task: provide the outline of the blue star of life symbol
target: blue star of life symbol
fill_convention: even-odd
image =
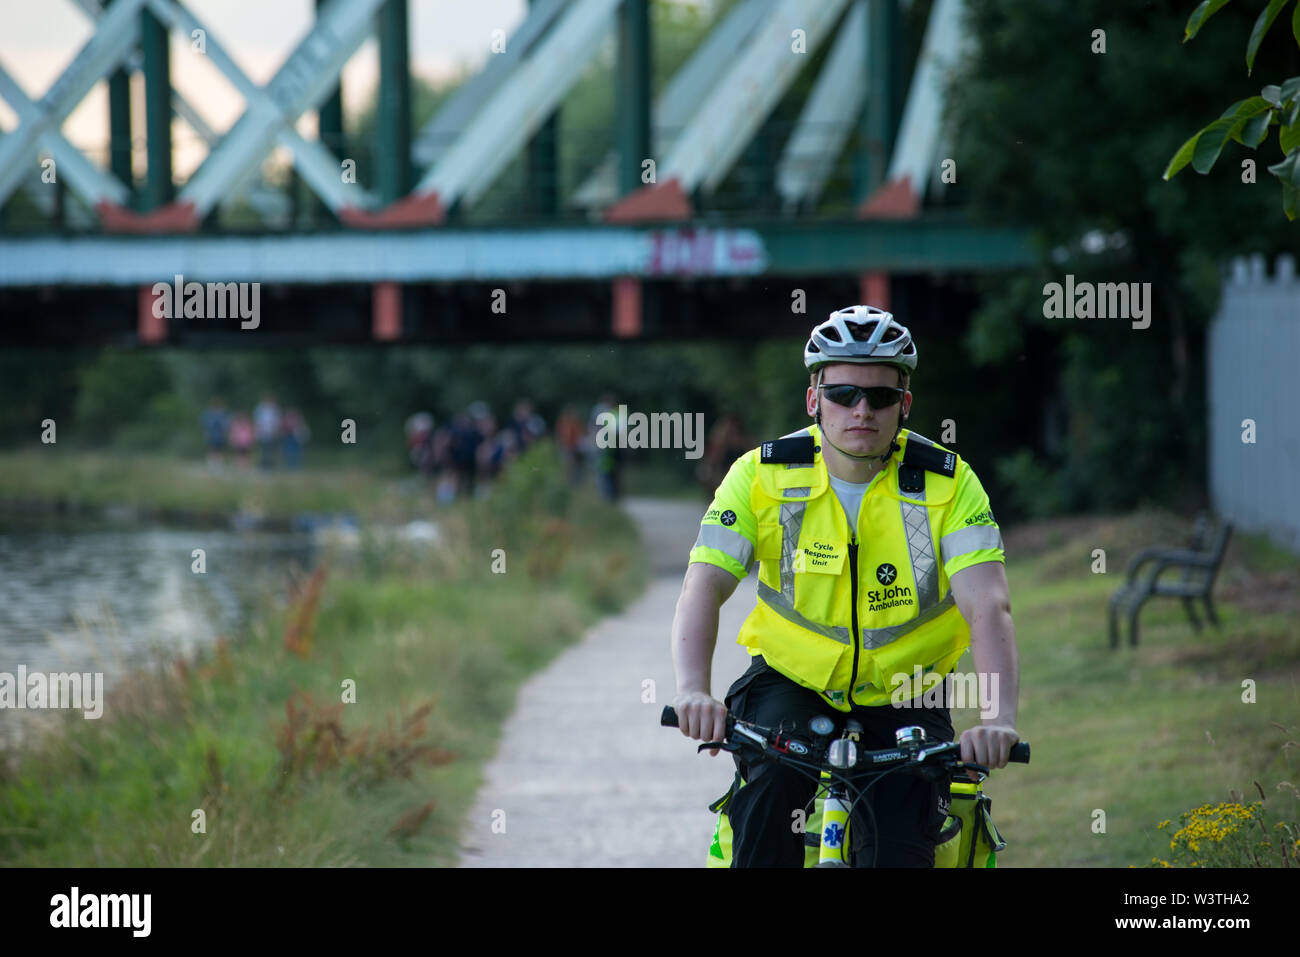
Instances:
[[[823,842],[829,847],[839,847],[843,840],[844,830],[838,823],[831,823],[825,829],[823,835]]]

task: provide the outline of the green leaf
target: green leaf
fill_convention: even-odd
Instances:
[[[1281,127],[1279,134],[1279,144],[1284,155],[1290,153],[1298,147],[1300,147],[1300,123]]]
[[[1210,17],[1229,2],[1229,0],[1204,0],[1190,15],[1186,25],[1184,43],[1193,38]]]
[[[1267,85],[1261,91],[1261,96],[1274,106],[1280,105],[1281,100],[1280,95],[1281,89],[1278,85]],[[1297,11],[1300,11],[1300,4],[1297,4]]]
[[[1191,161],[1195,147],[1204,130],[1201,130],[1189,138],[1179,149],[1171,159],[1163,175],[1163,179],[1167,181],[1175,175]]]
[[[1293,221],[1297,218],[1298,207],[1300,204],[1300,188],[1293,187],[1284,183],[1282,187],[1283,191],[1283,210],[1289,221]]]
[[[1284,184],[1288,184],[1293,187],[1300,187],[1300,149],[1288,154],[1285,159],[1278,163],[1268,167],[1268,171],[1281,179]]]
[[[1293,12],[1292,23],[1292,31],[1298,45],[1300,45],[1300,3],[1299,2]]]
[[[1267,129],[1270,104],[1263,96],[1255,96],[1236,102],[1229,106],[1219,118],[1196,133],[1181,146],[1169,163],[1162,177],[1167,181],[1190,162],[1199,173],[1206,174],[1212,168],[1228,138],[1243,143],[1242,132],[1254,117],[1263,116],[1263,130]]]
[[[1219,119],[1235,118],[1238,110],[1248,101],[1245,99],[1235,102],[1225,109],[1221,114]]]
[[[1261,12],[1254,25],[1248,44],[1246,59],[1249,74],[1253,69],[1253,64],[1259,47],[1264,37],[1278,15],[1284,7],[1291,0],[1270,0],[1268,6]]]
[[[1281,102],[1286,102],[1300,92],[1300,76],[1289,78],[1281,84],[1279,96]]]
[[[1238,141],[1253,149],[1259,146],[1266,136],[1272,115],[1272,109],[1250,118],[1243,127]]]
[[[1231,105],[1221,114],[1220,119],[1245,119],[1270,108],[1272,104],[1263,96],[1254,96],[1236,102]]]
[[[1236,121],[1230,117],[1217,120],[1207,126],[1200,134],[1194,148],[1191,162],[1194,169],[1201,174],[1209,173],[1236,125]]]
[[[1243,130],[1260,117],[1264,118],[1262,130],[1255,144],[1262,139],[1267,129],[1268,122],[1267,118],[1271,110],[1267,100],[1262,97],[1256,96],[1240,102],[1231,118],[1235,121],[1229,132],[1230,138],[1239,143],[1246,145],[1243,135]]]

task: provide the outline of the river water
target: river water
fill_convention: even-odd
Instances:
[[[318,552],[309,536],[284,532],[242,531],[167,526],[126,516],[66,517],[48,513],[25,515],[0,511],[0,671],[16,675],[19,664],[30,672],[103,672],[106,687],[128,670],[179,654],[188,655],[222,635],[233,637],[265,596],[284,596],[292,567],[311,569]],[[200,575],[193,569],[195,549],[203,549],[206,568]]]

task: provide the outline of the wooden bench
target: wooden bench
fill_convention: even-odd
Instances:
[[[1195,631],[1202,630],[1193,600],[1202,599],[1208,619],[1217,628],[1220,623],[1213,604],[1211,592],[1232,531],[1232,523],[1222,522],[1214,529],[1208,516],[1202,515],[1197,518],[1189,548],[1183,549],[1161,546],[1143,549],[1130,560],[1127,570],[1127,581],[1111,597],[1109,607],[1109,636],[1111,649],[1118,647],[1120,641],[1119,618],[1121,610],[1127,614],[1131,647],[1138,644],[1138,615],[1143,604],[1152,596],[1180,597]],[[1162,574],[1170,569],[1182,569],[1182,579],[1174,581],[1160,581]]]

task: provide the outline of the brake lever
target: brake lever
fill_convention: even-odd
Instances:
[[[985,766],[974,763],[967,763],[958,761],[949,767],[948,771],[952,776],[957,777],[960,772],[963,779],[970,780],[963,772],[970,770],[976,771],[979,775],[979,779],[975,783],[981,783],[989,778],[991,774],[990,769]]]
[[[732,753],[739,751],[741,747],[739,744],[730,742],[706,742],[697,746],[697,753],[701,753],[706,750],[718,749]]]

